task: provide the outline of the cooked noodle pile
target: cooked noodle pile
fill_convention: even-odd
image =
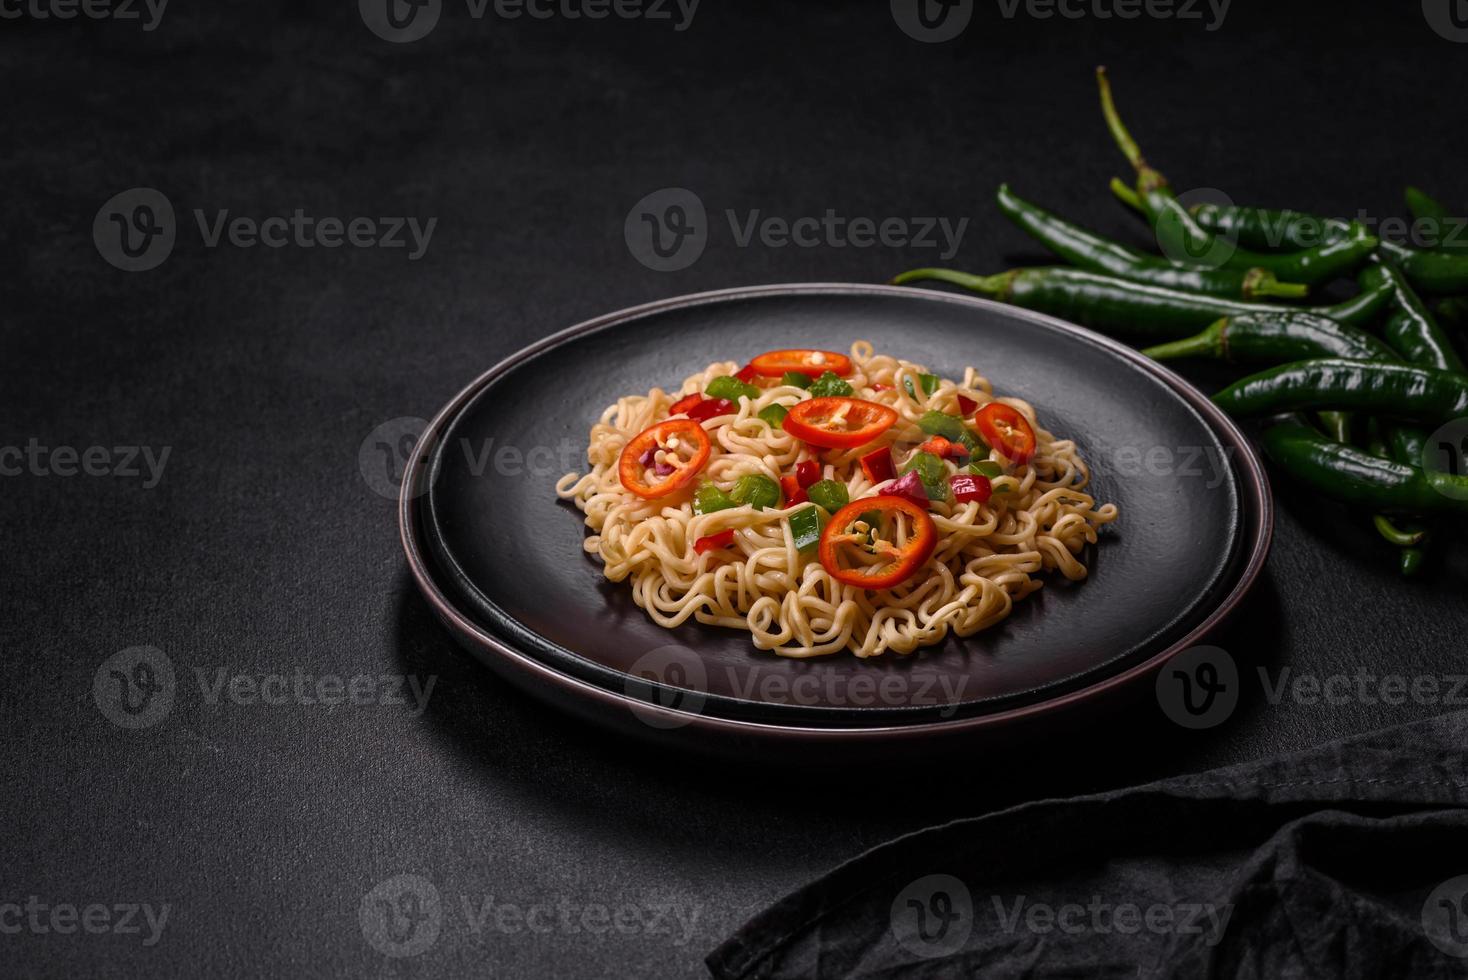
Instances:
[[[996,399],[1018,410],[1035,430],[1035,454],[1027,464],[1011,465],[995,450],[988,457],[1005,465],[988,501],[933,500],[928,510],[939,535],[935,551],[918,573],[890,589],[870,590],[836,580],[811,549],[798,552],[788,518],[807,504],[756,509],[747,505],[695,515],[690,488],[650,501],[626,490],[618,475],[623,447],[641,432],[665,420],[679,395],[655,389],[645,396],[625,396],[606,409],[590,432],[589,473],[564,475],[555,485],[559,497],[574,501],[594,533],[585,538],[584,549],[600,558],[609,581],[630,580],[636,602],[662,627],[673,628],[689,620],[750,631],[756,647],[789,657],[813,657],[849,650],[859,657],[911,653],[952,633],[966,637],[1005,619],[1015,601],[1042,587],[1040,572],[1058,569],[1067,579],[1080,580],[1088,573],[1079,553],[1097,540],[1096,528],[1117,518],[1115,504],[1098,505],[1085,491],[1090,474],[1073,441],[1058,439],[1040,427],[1030,404],[1015,398]],[[855,448],[818,450],[756,416],[774,402],[789,407],[809,396],[802,388],[771,380],[756,399],[741,399],[734,413],[702,422],[713,448],[701,476],[727,492],[743,474],[762,474],[777,482],[803,460],[816,459],[825,478],[845,484],[851,501],[873,496],[888,483],[873,484],[857,461],[877,447],[890,446],[899,465],[928,437],[916,423],[929,410],[953,413],[960,395],[981,406],[996,400],[989,382],[970,366],[958,384],[943,379],[929,395],[921,384],[924,367],[889,356],[876,356],[869,342],[852,346],[854,396],[896,410],[900,421],[875,441]],[[685,380],[680,394],[702,392],[713,378],[736,373],[740,364],[722,361]],[[733,546],[698,554],[694,542],[729,529],[735,530]]]

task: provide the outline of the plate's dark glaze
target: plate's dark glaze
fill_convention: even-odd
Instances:
[[[462,408],[441,420],[424,455],[429,489],[421,502],[421,531],[438,574],[457,609],[498,642],[608,691],[677,704],[672,691],[630,681],[632,674],[693,690],[700,714],[779,724],[861,726],[933,722],[1033,704],[1119,673],[1166,650],[1200,624],[1237,588],[1242,566],[1257,564],[1257,520],[1245,521],[1241,502],[1259,500],[1257,463],[1234,431],[1204,420],[1197,395],[1168,372],[1091,333],[1006,307],[925,291],[859,287],[771,287],[674,301],[610,317],[512,358],[455,401]],[[1001,625],[966,640],[955,639],[909,658],[788,660],[754,649],[746,633],[690,624],[672,632],[656,627],[632,602],[627,585],[605,582],[598,562],[582,550],[582,514],[554,497],[553,484],[566,468],[583,468],[587,432],[604,407],[623,394],[673,386],[714,359],[738,360],[777,346],[817,346],[844,351],[858,337],[948,375],[974,363],[1002,393],[1030,399],[1047,429],[1076,440],[1093,469],[1092,493],[1121,508],[1121,518],[1086,557],[1092,576],[1075,585],[1054,574]],[[1241,493],[1240,452],[1250,462]]]

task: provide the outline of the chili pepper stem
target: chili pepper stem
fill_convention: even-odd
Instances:
[[[1405,530],[1398,527],[1385,515],[1378,514],[1374,516],[1373,521],[1377,531],[1387,541],[1396,546],[1405,548],[1419,545],[1426,535],[1425,529],[1414,531]]]
[[[1112,177],[1109,186],[1112,194],[1126,206],[1141,213],[1144,209],[1142,202],[1135,190],[1119,177]]]
[[[1300,283],[1283,282],[1277,279],[1274,274],[1264,269],[1256,268],[1249,270],[1244,282],[1245,298],[1270,297],[1288,299],[1300,299],[1308,296],[1309,289],[1308,285]]]
[[[924,280],[935,280],[959,286],[965,289],[1002,300],[1007,296],[1010,286],[1018,270],[1014,270],[987,276],[976,275],[955,270],[940,268],[918,268],[901,273],[890,281],[894,286]]]
[[[1228,317],[1219,319],[1197,334],[1187,338],[1145,348],[1139,352],[1153,359],[1161,361],[1191,357],[1218,357],[1226,355],[1227,348],[1226,337]]]
[[[1138,145],[1122,121],[1116,107],[1105,66],[1097,66],[1096,73],[1103,113],[1109,130],[1118,147],[1137,173],[1138,188],[1143,191],[1165,187],[1167,183],[1163,175],[1147,164]]]

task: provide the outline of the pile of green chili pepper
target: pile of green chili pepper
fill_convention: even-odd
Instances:
[[[1108,238],[1056,215],[1001,184],[996,199],[1000,212],[1068,265],[1013,269],[988,276],[937,268],[912,269],[892,282],[938,281],[1148,344],[1142,352],[1160,360],[1203,358],[1264,368],[1220,390],[1213,399],[1234,417],[1266,419],[1260,443],[1278,469],[1307,488],[1365,511],[1381,537],[1396,549],[1400,570],[1409,575],[1421,569],[1429,541],[1446,529],[1446,520],[1468,514],[1468,445],[1449,445],[1438,430],[1458,420],[1468,433],[1468,370],[1457,345],[1468,326],[1468,233],[1447,236],[1428,249],[1380,240],[1359,223],[1294,210],[1181,203],[1163,174],[1149,164],[1119,115],[1104,68],[1096,70],[1103,114],[1112,137],[1136,175],[1132,181],[1112,180],[1113,194],[1150,224],[1160,255]],[[1414,186],[1406,188],[1405,203],[1415,219],[1464,229],[1437,200]],[[1341,279],[1353,279],[1357,287],[1349,300],[1323,304],[1306,298]]]

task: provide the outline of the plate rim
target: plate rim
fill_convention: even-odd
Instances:
[[[565,694],[647,720],[650,715],[669,728],[689,727],[726,735],[776,735],[826,741],[851,742],[955,734],[999,727],[1087,704],[1161,669],[1167,662],[1211,634],[1232,614],[1257,583],[1269,554],[1275,520],[1272,490],[1259,454],[1240,428],[1199,389],[1170,368],[1105,335],[1056,317],[980,297],[925,288],[880,284],[815,282],[732,287],[670,297],[616,310],[556,331],[501,359],[457,392],[432,418],[417,441],[405,467],[398,503],[399,536],[415,583],[441,620],[458,636],[523,674],[523,680],[553,686]],[[426,545],[420,538],[418,510],[426,489],[419,489],[436,436],[486,384],[527,359],[572,338],[649,314],[736,299],[823,294],[918,297],[926,301],[944,302],[1043,324],[1080,337],[1158,377],[1199,413],[1224,441],[1238,446],[1245,557],[1231,588],[1194,627],[1148,658],[1084,686],[1029,703],[977,715],[904,724],[852,726],[811,725],[730,718],[656,704],[574,677],[520,650],[484,628],[457,606],[435,579]]]

